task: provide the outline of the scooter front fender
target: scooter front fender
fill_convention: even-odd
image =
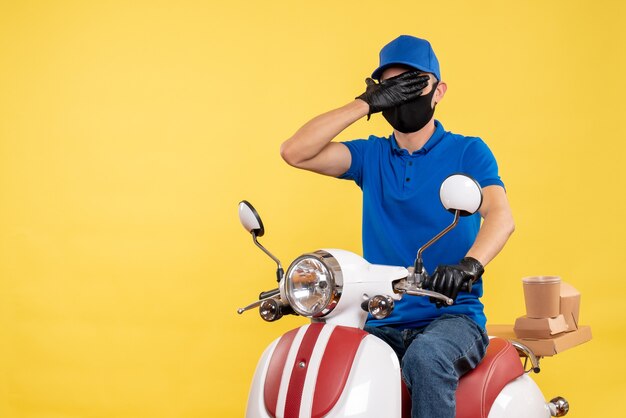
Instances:
[[[397,356],[389,346],[381,340],[358,329],[324,324],[311,324],[293,330],[271,343],[263,354],[257,366],[249,396],[246,414],[247,418],[292,418],[343,417],[363,418],[377,416],[393,418],[401,418],[401,375]],[[345,353],[352,350],[353,354],[348,357]]]

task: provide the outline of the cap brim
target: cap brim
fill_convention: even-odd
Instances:
[[[412,63],[404,61],[397,61],[391,62],[378,67],[372,74],[372,78],[379,81],[382,74],[386,69],[391,67],[400,65],[405,66],[422,71],[434,74],[437,79],[438,78],[435,72],[431,69],[426,68],[421,66],[417,66]]]

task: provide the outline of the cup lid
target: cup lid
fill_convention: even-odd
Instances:
[[[559,276],[530,276],[522,279],[523,283],[528,284],[553,284],[560,283],[561,279]]]

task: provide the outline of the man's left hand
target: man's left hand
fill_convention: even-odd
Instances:
[[[484,267],[479,261],[471,257],[465,257],[457,265],[442,265],[438,266],[433,275],[426,279],[424,286],[425,289],[435,291],[455,300],[459,292],[463,290],[471,291],[472,284],[484,273]],[[441,301],[431,299],[431,301],[436,301],[437,307],[445,306]]]

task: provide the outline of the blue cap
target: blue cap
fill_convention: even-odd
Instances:
[[[441,80],[439,63],[430,43],[428,41],[408,35],[401,35],[383,47],[380,52],[380,65],[372,74],[372,78],[379,79],[383,71],[389,67],[400,64],[409,66],[422,71],[434,74],[438,80]]]

